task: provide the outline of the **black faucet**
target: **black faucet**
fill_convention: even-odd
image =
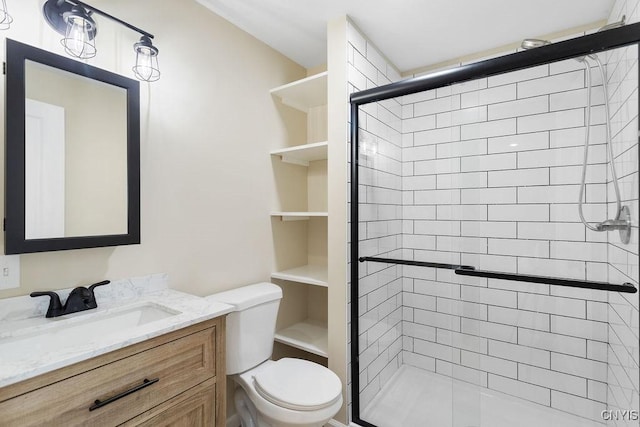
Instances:
[[[96,287],[109,284],[110,280],[106,280],[94,284],[88,287],[78,287],[72,290],[63,307],[59,295],[55,292],[50,291],[46,292],[31,292],[30,297],[50,296],[50,302],[45,318],[52,318],[73,313],[97,308],[97,303],[95,297],[94,290]]]

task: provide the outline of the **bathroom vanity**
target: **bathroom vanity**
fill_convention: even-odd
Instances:
[[[16,331],[0,331],[0,423],[4,426],[25,426],[48,425],[134,426],[190,425],[223,427],[226,423],[225,316],[231,309],[227,305],[206,303],[203,299],[171,290],[165,289],[127,299],[124,303],[116,297],[93,313],[79,313],[67,319],[20,318],[1,322],[3,327],[12,322],[24,326]],[[65,337],[69,330],[80,344],[60,342],[53,346],[48,337]],[[117,330],[110,332],[101,330],[103,324],[111,323]],[[87,325],[96,330],[95,336],[83,330]],[[115,293],[121,297],[124,291],[116,285]],[[136,323],[125,326],[125,318]],[[33,351],[25,351],[25,342]]]

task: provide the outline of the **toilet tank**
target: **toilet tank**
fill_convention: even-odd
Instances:
[[[242,373],[262,363],[270,358],[273,350],[276,321],[279,305],[282,295],[282,291],[280,287],[271,283],[259,283],[208,296],[207,300],[221,302],[235,307],[234,311],[227,315],[226,324],[226,369],[228,375]]]

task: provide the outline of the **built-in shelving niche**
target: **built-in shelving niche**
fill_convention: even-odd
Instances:
[[[281,286],[284,294],[279,314],[274,352],[274,359],[285,357],[303,357],[326,365],[328,356],[327,305],[328,272],[327,265],[327,161],[328,155],[326,106],[327,102],[327,73],[323,72],[270,90],[284,105],[306,113],[307,143],[271,149],[271,154],[277,190],[276,208],[271,212],[275,254],[275,267],[271,277],[273,282]]]

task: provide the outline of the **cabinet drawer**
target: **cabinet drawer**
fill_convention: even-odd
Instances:
[[[72,425],[111,426],[120,424],[215,376],[215,340],[216,328],[210,328],[94,369],[0,403],[0,417],[3,426]],[[142,385],[145,379],[157,381],[110,403],[90,411],[96,400],[105,401]]]

